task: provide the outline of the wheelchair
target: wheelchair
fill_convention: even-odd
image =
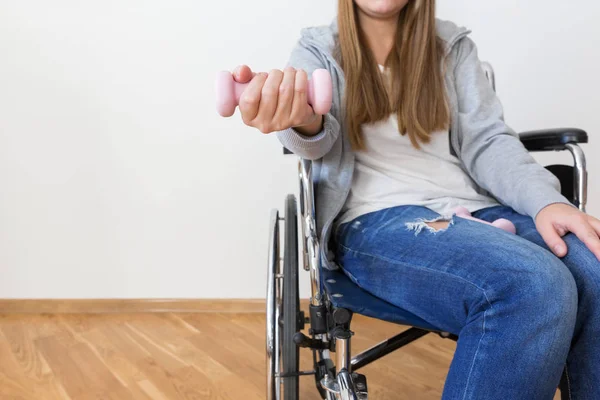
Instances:
[[[442,338],[458,341],[458,336],[439,330],[417,316],[372,295],[355,284],[339,269],[334,271],[321,268],[319,239],[315,219],[315,200],[311,160],[299,159],[299,206],[294,195],[288,195],[286,200],[283,218],[277,209],[270,211],[266,322],[267,400],[297,400],[299,396],[299,377],[312,375],[321,398],[328,400],[361,400],[369,398],[366,377],[357,372],[363,367],[430,333],[438,334]],[[588,142],[587,132],[579,129],[567,128],[526,132],[519,136],[528,151],[569,151],[573,157],[573,165],[552,165],[545,167],[560,179],[563,195],[585,213],[587,197],[587,176],[585,155],[579,144]],[[355,313],[411,327],[352,358],[351,352],[351,319]],[[299,264],[310,274],[311,292],[308,312],[301,310],[299,298]],[[299,371],[299,355],[302,348],[312,351],[313,371]],[[490,84],[496,89],[493,69],[489,63],[482,63],[483,68]],[[303,332],[306,325],[310,323],[307,337]],[[285,149],[284,154],[292,154]]]

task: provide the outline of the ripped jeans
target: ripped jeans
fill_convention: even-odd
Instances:
[[[475,217],[488,221],[505,218],[513,222],[517,229],[517,236],[491,226],[457,217],[452,218],[447,228],[436,231],[424,222],[439,219],[439,214],[421,206],[401,206],[366,214],[337,228],[334,237],[337,262],[354,282],[370,293],[418,316],[440,329],[459,336],[457,347],[445,384],[442,398],[447,400],[464,399],[488,400],[497,399],[525,400],[552,399],[559,382],[563,399],[587,400],[600,399],[600,263],[578,238],[571,234],[564,237],[569,249],[568,255],[560,260],[548,250],[531,219],[503,206],[488,208],[474,213]]]

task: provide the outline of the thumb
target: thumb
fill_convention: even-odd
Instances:
[[[252,70],[246,65],[241,65],[237,67],[236,67],[233,73],[233,77],[236,82],[241,83],[246,83],[250,81],[256,74],[252,72]]]
[[[553,224],[549,223],[547,224],[541,224],[538,226],[538,230],[545,242],[554,254],[559,257],[564,257],[567,253],[567,247],[564,241],[559,234]]]

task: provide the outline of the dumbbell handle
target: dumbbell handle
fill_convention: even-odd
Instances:
[[[233,115],[241,97],[248,84],[236,82],[230,72],[226,71],[222,71],[217,74],[216,85],[217,111],[221,116],[228,117]],[[323,115],[328,113],[331,107],[332,99],[332,86],[331,77],[328,71],[323,69],[318,69],[313,72],[312,77],[308,82],[307,87],[307,99],[316,114]]]

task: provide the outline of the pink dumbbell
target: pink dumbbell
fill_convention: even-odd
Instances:
[[[457,207],[454,214],[464,219],[468,219],[486,224],[496,227],[513,234],[516,234],[516,228],[514,224],[510,221],[502,218],[498,219],[491,223],[483,220],[472,217],[471,213],[464,207]]]
[[[248,83],[241,83],[235,82],[231,73],[227,71],[222,71],[217,74],[216,85],[217,111],[221,116],[226,117],[232,116],[239,103],[240,98]],[[331,77],[328,71],[324,69],[318,69],[313,72],[312,77],[308,82],[308,102],[312,107],[315,113],[320,115],[324,115],[328,113],[331,107],[332,101],[332,84]]]

